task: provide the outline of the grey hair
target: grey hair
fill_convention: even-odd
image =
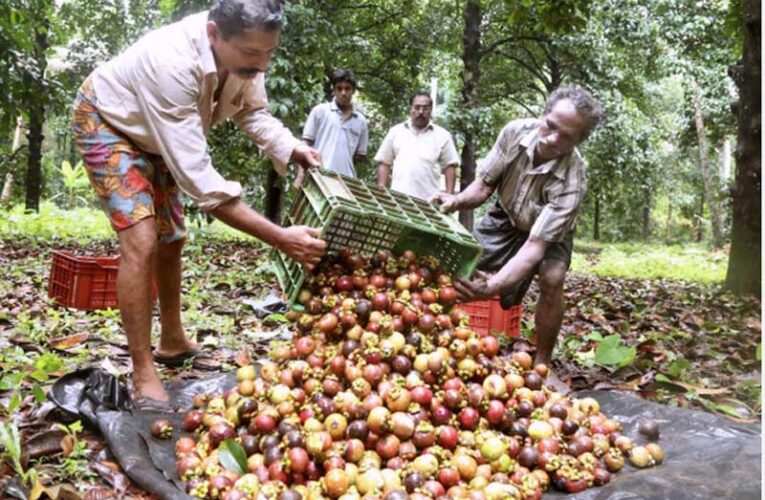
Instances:
[[[602,106],[590,93],[580,86],[572,84],[558,87],[548,97],[544,114],[548,114],[559,101],[568,100],[572,103],[579,114],[584,117],[587,123],[587,129],[583,135],[582,140],[586,139],[602,120],[604,116],[604,111]]]
[[[217,26],[223,39],[228,39],[233,36],[248,32],[254,29],[258,29],[271,31],[280,29],[284,21],[283,6],[284,0],[218,0],[210,10],[208,16],[208,20],[214,22]]]

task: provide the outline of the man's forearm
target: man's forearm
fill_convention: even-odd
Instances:
[[[377,176],[377,185],[383,187],[387,187],[389,175],[390,175],[390,166],[384,163],[378,163]]]
[[[452,165],[448,167],[444,170],[446,192],[450,194],[454,193],[456,181],[456,167]]]
[[[458,206],[461,209],[470,209],[478,207],[486,201],[493,192],[493,188],[485,184],[482,179],[478,178],[473,181],[468,187],[457,196]]]
[[[217,207],[209,213],[229,226],[255,237],[269,245],[279,247],[281,240],[281,236],[282,228],[255,211],[238,198],[236,198]]]
[[[487,280],[487,288],[491,291],[493,295],[501,295],[508,290],[531,274],[543,258],[547,245],[545,241],[538,239],[530,238],[521,248],[516,255],[509,260],[499,271]]]

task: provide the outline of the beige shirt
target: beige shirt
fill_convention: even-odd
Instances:
[[[409,121],[393,126],[386,136],[374,159],[377,162],[381,162],[392,166],[392,174],[391,189],[405,193],[426,200],[441,190],[442,171],[451,165],[459,165],[460,159],[450,133],[432,122],[419,133],[415,132]]]
[[[521,230],[529,231],[530,235],[548,242],[561,242],[575,229],[577,213],[586,191],[585,162],[576,147],[569,155],[533,167],[534,153],[537,141],[540,121],[535,119],[524,119],[510,122],[504,127],[492,149],[479,166],[479,176],[487,185],[497,188],[499,202],[514,225]]]
[[[219,124],[230,118],[273,160],[276,170],[283,175],[292,150],[300,143],[281,122],[269,114],[263,73],[248,81],[230,73],[217,103],[212,100],[218,84],[217,68],[206,32],[207,11],[186,17],[180,21],[148,33],[120,55],[95,70],[91,77],[99,111],[103,118],[134,141],[137,146],[148,153],[162,155],[178,186],[203,210],[210,210],[241,194],[241,184],[225,180],[215,169],[208,152],[206,138],[212,126]]]

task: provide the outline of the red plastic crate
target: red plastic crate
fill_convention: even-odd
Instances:
[[[522,313],[522,306],[518,305],[514,306],[507,310],[501,308],[499,297],[489,300],[472,302],[460,305],[460,308],[470,316],[469,325],[472,329],[479,333],[490,333],[493,331],[501,332],[510,337],[516,337],[520,335],[520,328]]]
[[[116,291],[119,262],[119,256],[107,257],[89,257],[77,256],[61,251],[53,251],[52,266],[49,279],[48,296],[55,299],[64,306],[85,310],[117,308],[117,295]],[[157,293],[156,284],[152,282],[152,297],[156,299]]]
[[[75,256],[69,253],[60,251],[53,251],[52,267],[49,279],[48,296],[55,299],[64,306],[85,310],[102,309],[117,306],[116,286],[119,262],[119,256],[111,257],[89,257]]]

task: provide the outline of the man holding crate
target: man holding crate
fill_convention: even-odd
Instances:
[[[278,44],[283,17],[281,0],[218,0],[213,8],[147,34],[119,56],[95,70],[81,86],[74,106],[73,135],[88,172],[89,178],[119,236],[121,256],[117,287],[119,307],[133,365],[133,392],[141,407],[167,409],[168,397],[152,361],[174,367],[198,353],[198,346],[186,337],[180,316],[181,250],[186,236],[180,192],[185,193],[203,210],[231,226],[276,247],[301,264],[312,268],[322,257],[326,243],[318,239],[318,230],[301,226],[282,228],[272,223],[241,201],[241,185],[224,179],[212,165],[205,140],[211,127],[231,118],[270,157],[281,174],[290,160],[307,168],[322,163],[319,152],[300,142],[281,122],[269,114],[263,75]],[[150,336],[152,321],[151,278],[156,277],[160,307],[161,339],[153,355]]]
[[[470,280],[457,280],[456,286],[461,302],[467,302],[500,296],[503,309],[520,304],[535,274],[539,275],[540,292],[535,315],[535,323],[538,347],[535,362],[549,364],[562,322],[564,279],[571,260],[577,213],[586,190],[585,162],[576,147],[586,139],[603,117],[602,106],[588,93],[577,85],[557,88],[549,97],[544,115],[539,119],[524,119],[511,121],[504,127],[491,151],[481,163],[476,180],[458,195],[436,194],[429,201],[441,205],[441,211],[447,213],[480,206],[496,191],[499,199],[476,224],[474,235],[485,251],[478,266],[479,270]],[[547,382],[559,389],[564,385],[552,374]]]

